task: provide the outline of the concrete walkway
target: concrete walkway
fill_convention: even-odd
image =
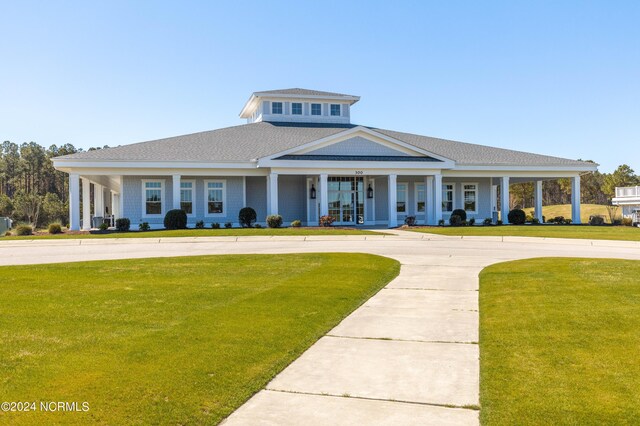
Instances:
[[[0,264],[29,264],[88,260],[212,254],[334,252],[362,252],[384,255],[399,260],[402,265],[400,275],[322,338],[226,420],[224,425],[371,425],[478,424],[479,406],[478,297],[478,273],[486,266],[497,262],[534,257],[608,257],[640,259],[640,242],[627,242],[501,237],[449,237],[398,231],[392,231],[393,235],[375,236],[257,237],[209,237],[150,239],[0,241]]]

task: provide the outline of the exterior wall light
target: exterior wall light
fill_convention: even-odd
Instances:
[[[367,198],[372,199],[374,195],[374,192],[372,186],[371,188],[371,184],[369,184],[367,191]]]
[[[310,199],[316,199],[316,190],[313,184],[311,186],[309,197],[310,195]]]

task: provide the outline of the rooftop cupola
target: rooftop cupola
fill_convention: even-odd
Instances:
[[[331,123],[350,124],[350,106],[359,101],[360,97],[351,95],[320,91],[294,88],[288,89],[254,92],[249,99],[240,113],[240,117],[246,119],[248,123],[264,121],[277,122]]]

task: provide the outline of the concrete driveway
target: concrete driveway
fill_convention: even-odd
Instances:
[[[152,239],[37,240],[0,242],[0,265],[48,263],[90,260],[215,254],[331,252],[361,252],[383,255],[399,260],[402,265],[400,275],[316,343],[225,421],[225,425],[370,425],[479,424],[478,274],[482,268],[496,262],[535,257],[590,257],[640,259],[640,242],[624,242],[506,237],[447,237],[392,230],[393,235],[377,236],[243,237],[207,237]]]

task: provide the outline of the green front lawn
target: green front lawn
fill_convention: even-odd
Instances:
[[[323,228],[288,227],[290,228],[258,228],[204,229],[169,230],[160,230],[141,232],[138,231],[98,233],[80,232],[57,234],[53,235],[46,233],[41,233],[31,236],[16,236],[0,237],[0,241],[16,239],[67,239],[90,238],[154,238],[177,237],[200,237],[223,236],[276,236],[281,235],[288,236],[337,235],[382,235],[381,233],[355,228],[333,228],[331,227]]]
[[[637,424],[640,414],[640,363],[638,359],[640,348],[640,261],[545,258],[503,263],[487,267],[480,276],[481,422],[486,425]]]
[[[640,228],[635,227],[615,226],[563,225],[524,225],[520,226],[512,225],[498,226],[436,227],[416,227],[408,228],[410,231],[453,236],[512,236],[535,237],[592,239],[615,240],[640,241]]]
[[[205,424],[216,424],[238,407],[319,338],[398,274],[399,263],[390,259],[366,254],[301,254],[297,255],[249,255],[161,258],[7,267],[0,267],[0,401],[87,401],[91,407],[87,413],[0,413],[0,424]]]

